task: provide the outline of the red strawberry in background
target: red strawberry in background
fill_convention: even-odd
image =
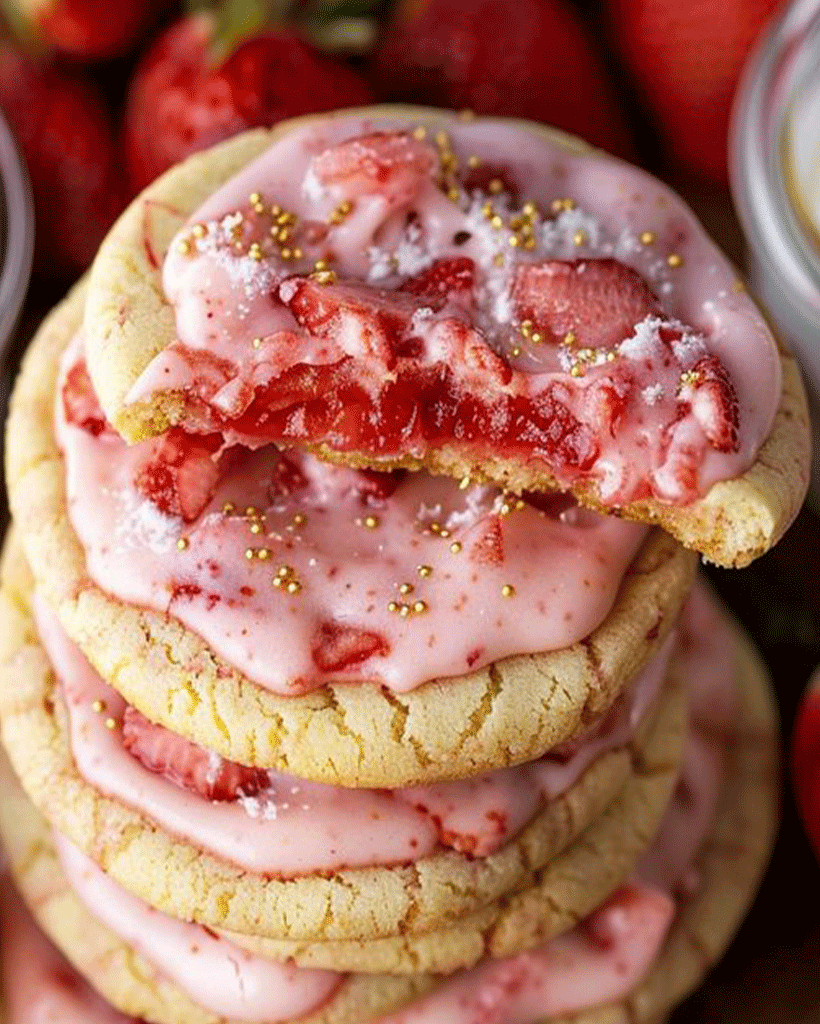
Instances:
[[[31,179],[36,218],[36,260],[38,267],[52,274],[76,274],[88,267],[104,235],[123,206],[110,118],[101,96],[92,82],[76,74],[69,74],[51,65],[39,66],[9,44],[0,44],[0,106],[21,144]]]
[[[727,138],[729,118],[737,81],[746,59],[767,20],[781,6],[782,0],[726,0],[718,9],[708,0],[604,0],[612,42],[657,123],[667,151],[679,167],[706,181],[724,183],[727,178]]]
[[[159,37],[139,63],[128,93],[124,131],[124,153],[132,189],[141,189],[168,167],[194,152],[248,128],[271,125],[291,116],[369,103],[373,98],[369,87],[351,67],[318,52],[294,30],[287,28],[253,28],[253,19],[242,20],[238,36],[235,27],[219,26],[213,14],[201,13],[178,20]],[[226,55],[221,51],[228,36],[231,41]]]
[[[158,8],[157,0],[130,0],[117,6],[114,11],[108,0],[3,0],[11,19],[22,23],[28,34],[61,52],[76,58],[95,60],[110,57],[126,50],[136,42]]]
[[[626,156],[630,151],[627,130],[601,59],[575,10],[562,0],[454,0],[401,0],[376,49],[375,68],[381,87],[389,98],[455,108],[468,108],[476,112],[523,117],[552,124],[582,136],[591,143]]]
[[[792,768],[797,804],[816,853],[820,858],[820,675],[816,675],[803,697],[796,719],[792,740]]]

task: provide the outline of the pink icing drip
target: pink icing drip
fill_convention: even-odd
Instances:
[[[470,972],[461,972],[427,997],[381,1020],[377,1024],[501,1024],[528,1024],[615,1001],[627,995],[646,974],[657,955],[674,914],[674,903],[668,895],[641,882],[626,884],[583,925],[539,949],[507,960],[485,961]]]
[[[163,915],[118,887],[92,862],[60,835],[54,835],[58,855],[73,890],[95,917],[154,964],[201,1006],[225,1017],[267,1024],[297,1018],[315,1010],[331,997],[344,976],[333,972],[304,969],[277,963],[242,950],[208,930]]]
[[[557,197],[572,196],[580,208],[562,213],[531,253],[510,249],[502,232],[490,230],[478,207],[465,214],[428,181],[398,196],[406,202],[386,201],[384,195],[364,193],[354,180],[323,186],[316,178],[316,157],[328,148],[361,133],[407,126],[399,119],[339,119],[291,132],[214,195],[196,213],[191,222],[218,225],[227,212],[246,208],[251,191],[273,198],[304,221],[324,221],[339,199],[355,197],[355,211],[319,245],[306,244],[303,262],[256,261],[203,240],[192,257],[172,245],[164,265],[164,289],[175,306],[178,340],[150,363],[128,397],[136,402],[164,389],[189,387],[230,417],[239,414],[252,390],[280,373],[283,347],[303,364],[330,364],[344,352],[356,352],[363,376],[382,382],[384,367],[362,351],[362,337],[354,331],[345,335],[341,349],[315,339],[304,340],[290,312],[269,297],[283,275],[305,272],[330,243],[341,280],[355,279],[392,290],[401,278],[419,273],[436,257],[469,257],[487,279],[476,324],[494,342],[509,336],[511,314],[505,280],[511,261],[552,259],[613,258],[641,273],[656,294],[664,319],[680,321],[699,333],[728,369],[739,397],[740,450],[730,454],[709,448],[691,414],[676,426],[674,458],[657,447],[661,422],[674,421],[676,377],[665,374],[657,360],[644,384],[664,386],[630,414],[630,436],[605,437],[593,473],[608,500],[618,503],[639,492],[645,476],[658,497],[679,501],[693,497],[676,475],[693,468],[700,494],[718,480],[734,477],[750,465],[770,428],[780,395],[780,366],[774,339],[751,299],[736,288],[736,273],[676,195],[642,171],[608,157],[569,155],[548,141],[509,125],[487,120],[449,125],[453,147],[462,159],[474,153],[486,163],[509,168],[515,181],[526,182],[526,196],[546,210]],[[551,346],[544,346],[533,355],[511,356],[514,392],[531,395],[545,388],[561,364]],[[441,321],[455,314],[450,303],[441,312],[415,325],[428,361],[463,362],[455,351],[441,349]],[[406,215],[411,206],[419,221],[415,236],[406,229]],[[391,252],[398,256],[399,274],[380,266]],[[665,256],[680,255],[683,265],[671,270]],[[500,252],[508,263],[502,271],[494,267],[493,257]],[[656,241],[642,245],[639,235],[651,229]],[[471,238],[460,246],[452,240],[466,230]],[[275,344],[275,335],[287,331],[287,346]],[[254,350],[249,343],[255,337],[271,340]],[[692,449],[697,451],[699,465],[690,467]],[[207,348],[208,366],[195,355]],[[586,241],[580,247],[575,240],[580,230]]]
[[[609,614],[625,571],[646,535],[646,528],[576,509],[546,513],[527,505],[509,515],[498,514],[505,500],[497,489],[474,486],[461,491],[455,482],[421,473],[408,474],[389,498],[361,498],[361,476],[354,471],[330,467],[302,453],[289,456],[307,480],[294,494],[277,493],[271,482],[282,457],[270,447],[246,454],[226,474],[203,513],[191,525],[161,513],[139,493],[133,481],[149,450],[146,444],[129,447],[110,431],[95,435],[66,421],[62,401],[57,402],[57,437],[65,455],[70,518],[85,551],[89,575],[105,591],[126,602],[169,613],[200,635],[217,654],[261,685],[281,694],[298,694],[330,682],[374,680],[396,691],[408,691],[432,679],[464,673],[510,655],[563,649],[592,632]],[[322,660],[322,627],[327,623],[376,637],[371,655],[338,669]],[[272,585],[279,566],[288,566],[302,587],[296,596]],[[222,512],[226,500],[240,510],[253,505],[263,517],[264,529],[254,535],[247,516]],[[425,612],[404,617],[388,608],[391,602],[424,602]],[[77,339],[63,362],[64,374],[77,360],[81,341]],[[246,550],[263,548],[270,557],[246,559]],[[404,582],[415,588],[406,599],[399,591]],[[432,568],[430,577],[419,577],[420,564]],[[501,597],[506,585],[514,587],[515,597]],[[432,531],[434,521],[450,535]],[[293,521],[300,513],[306,517],[303,526]]]
[[[0,952],[7,1024],[128,1024],[131,1019],[123,1016],[102,1000],[87,984],[38,929],[6,878],[0,884],[0,916],[2,920],[2,940]]]
[[[538,761],[468,781],[394,791],[354,790],[315,784],[270,771],[270,788],[256,796],[231,802],[211,802],[148,770],[124,749],[120,727],[126,703],[100,679],[62,630],[52,611],[39,599],[34,602],[38,630],[60,681],[68,709],[72,752],[79,771],[90,785],[144,814],[165,829],[249,871],[288,877],[353,867],[385,866],[416,861],[432,853],[440,842],[480,858],[496,851],[522,829],[545,803],[567,791],[598,756],[628,743],[657,695],[664,678],[671,647],[671,639],[614,709],[581,742],[576,741]],[[108,718],[118,723],[114,730],[105,726]],[[93,710],[98,700],[103,712]]]

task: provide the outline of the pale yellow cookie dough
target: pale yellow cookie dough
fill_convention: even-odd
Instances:
[[[249,132],[195,156],[167,172],[134,201],[103,242],[91,272],[85,322],[89,368],[104,410],[116,428],[130,441],[161,432],[184,417],[184,397],[180,391],[163,393],[144,403],[126,405],[126,396],[149,362],[176,337],[174,313],[164,295],[161,280],[162,261],[174,234],[203,201],[284,133],[318,118],[314,116],[283,123],[273,129]],[[753,466],[737,479],[715,484],[703,498],[683,508],[653,501],[634,501],[619,510],[625,516],[661,525],[683,543],[723,566],[744,566],[774,545],[786,530],[804,501],[809,475],[809,421],[804,391],[796,361],[780,341],[784,385],[774,425]],[[549,477],[503,461],[482,467],[466,462],[463,453],[445,446],[431,452],[423,462],[429,469],[459,478],[484,476],[514,490],[551,489],[555,482]],[[398,125],[424,124],[446,129],[459,115],[417,107],[374,107],[359,112],[374,116],[395,117]],[[531,122],[516,122],[529,131],[547,135],[550,140],[574,152],[593,152],[581,140]],[[573,491],[581,502],[595,508],[602,506],[597,494],[588,484]],[[357,462],[321,446],[316,453],[333,461]],[[359,463],[388,468],[384,461],[360,459]],[[416,468],[418,463],[399,460],[391,464]]]
[[[777,829],[779,801],[779,756],[776,719],[765,671],[747,641],[738,635],[740,712],[737,729],[730,745],[727,781],[715,822],[696,860],[701,885],[682,905],[659,958],[644,981],[626,1001],[561,1019],[553,1018],[541,1024],[655,1024],[697,985],[706,971],[722,955],[752,898],[768,859]],[[7,837],[12,868],[20,888],[42,926],[82,974],[118,1008],[161,1024],[224,1024],[163,978],[147,961],[92,918],[69,889],[55,857],[49,831],[11,776],[3,777],[6,799],[0,807],[0,828]],[[425,976],[353,975],[322,1013],[304,1019],[303,1024],[361,1024],[372,1021],[435,985],[439,979]]]
[[[692,582],[696,559],[658,529],[650,533],[627,571],[613,608],[602,624],[586,639],[560,651],[508,658],[466,676],[433,681],[408,694],[396,694],[375,685],[335,685],[298,697],[282,697],[265,690],[217,658],[199,637],[170,616],[129,606],[105,594],[88,576],[84,554],[68,518],[63,461],[52,431],[58,357],[82,319],[84,289],[80,285],[46,320],[26,356],[14,392],[6,438],[7,481],[15,523],[38,586],[70,635],[105,679],[148,718],[237,762],[275,768],[301,777],[335,784],[388,788],[471,775],[535,758],[576,732],[605,709],[659,647],[673,625]]]

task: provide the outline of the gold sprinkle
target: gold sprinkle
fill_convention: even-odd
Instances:
[[[191,243],[184,239],[179,242],[177,247],[180,254],[185,255],[190,255],[192,250]]]
[[[246,560],[252,560],[254,557],[254,550],[251,548],[246,548],[244,553]]]
[[[691,385],[693,386],[699,384],[701,379],[700,373],[694,370],[684,371],[680,376],[680,385]]]
[[[176,541],[176,546],[178,550],[182,551],[186,550],[189,546],[189,541],[187,537],[181,537]]]
[[[433,533],[438,535],[441,531],[441,526],[436,520],[430,523],[429,529]]]
[[[509,515],[512,510],[511,506],[505,501],[501,506],[499,511],[500,511],[501,516],[505,516]]]
[[[573,237],[573,241],[576,246],[581,246],[585,244],[587,240],[587,236],[585,232],[580,230],[576,231]]]
[[[113,731],[117,726],[116,720],[112,717],[108,717],[105,721],[105,727],[109,730]]]
[[[399,604],[395,601],[390,601],[387,606],[388,612],[394,613],[399,610]]]
[[[326,259],[317,259],[314,264],[314,270],[319,272],[328,270],[329,265]]]
[[[419,565],[417,568],[418,575],[423,578],[428,578],[432,575],[433,571],[432,567],[428,565]]]
[[[319,271],[314,271],[310,276],[317,283],[323,285],[331,285],[335,283],[337,279],[336,271],[331,270],[323,270]]]
[[[584,376],[584,370],[582,366],[576,363],[571,366],[570,371],[570,375],[576,378]]]
[[[270,209],[271,209],[271,214],[274,218],[279,216],[282,212],[281,206],[278,204],[273,204]]]
[[[378,527],[380,523],[379,517],[372,515],[367,515],[363,521],[366,528],[370,529],[374,529]]]
[[[503,220],[500,215],[494,214],[490,219],[490,223],[493,228],[497,229],[501,229],[503,226]]]
[[[278,577],[283,579],[293,574],[294,571],[292,567],[285,565],[279,567],[277,574]]]
[[[527,201],[524,205],[522,209],[524,214],[528,217],[533,218],[537,216],[539,212],[537,205],[531,201]]]
[[[299,527],[304,526],[307,522],[307,516],[303,513],[299,512],[293,516],[292,521],[293,525]]]
[[[262,345],[262,337],[257,337],[252,340],[252,345],[254,349],[260,349]]]
[[[525,502],[521,499],[517,499],[515,505],[515,510],[519,511],[523,510],[525,506]]]
[[[468,476],[464,476],[459,483],[459,490],[466,490],[470,486],[471,482],[471,478]]]
[[[501,589],[501,593],[503,597],[508,598],[514,597],[516,593],[515,587],[510,584],[504,584]]]
[[[536,246],[536,240],[532,237],[527,237],[524,242],[524,248],[528,250],[533,250]]]
[[[417,614],[422,614],[428,610],[428,606],[426,602],[422,600],[418,600],[412,605],[413,611]]]
[[[227,500],[223,505],[222,509],[223,513],[227,515],[233,513],[235,510],[235,504]]]
[[[408,617],[411,611],[410,606],[406,604],[402,604],[399,609],[399,614],[403,617]]]
[[[493,261],[495,265],[499,267],[503,267],[505,263],[505,259],[503,255],[499,253],[495,256]]]
[[[250,532],[253,534],[258,534],[262,532],[262,525],[258,522],[253,522],[250,527]]]
[[[288,593],[293,594],[297,594],[301,591],[302,587],[301,582],[294,580],[287,584],[287,589]]]
[[[504,186],[501,180],[497,178],[493,178],[489,183],[488,188],[490,193],[495,195],[499,194],[504,191]]]
[[[405,582],[400,585],[399,590],[402,595],[407,595],[413,592],[415,588],[413,584]]]
[[[413,136],[415,139],[420,141],[425,139],[427,135],[427,129],[422,126],[417,126],[413,132]]]
[[[468,158],[467,163],[470,168],[474,169],[480,166],[481,162],[480,158],[475,155],[470,155]]]
[[[575,332],[570,330],[571,331],[566,332],[562,341],[562,344],[566,346],[571,346],[576,342],[577,338]]]
[[[258,242],[254,242],[249,246],[248,255],[251,259],[258,262],[262,260],[263,256],[262,250]]]
[[[510,247],[518,247],[520,243],[520,238],[514,234],[508,237],[508,243]]]
[[[249,201],[250,205],[255,206],[259,205],[262,200],[260,194],[257,192],[252,192],[249,197]]]
[[[106,710],[107,706],[105,701],[100,699],[95,699],[92,704],[92,709],[95,713],[100,714]]]
[[[197,238],[201,238],[205,237],[207,233],[207,227],[203,224],[195,224],[192,228],[192,234]]]
[[[511,349],[511,355],[516,358],[522,354],[522,349],[518,346],[516,346]]]
[[[269,549],[262,547],[257,552],[257,558],[264,561],[269,558],[271,553]]]
[[[494,214],[494,210],[491,202],[488,200],[483,204],[482,209],[483,216],[487,219],[491,219]]]
[[[615,352],[609,351],[606,356],[606,362],[614,362],[617,357]]]
[[[439,536],[444,539],[450,538],[451,532],[447,529],[441,529],[439,532]]]
[[[683,259],[680,255],[676,253],[671,253],[667,258],[667,264],[672,268],[677,268],[683,265]]]
[[[648,246],[654,243],[656,237],[653,231],[645,230],[639,235],[639,239],[642,245]]]
[[[278,576],[273,578],[272,582],[275,587],[279,588],[283,585],[284,579]]]
[[[539,332],[532,333],[531,340],[534,344],[539,344],[542,340],[542,336]]]
[[[296,261],[302,259],[304,254],[302,249],[297,247],[293,249],[293,257]]]
[[[453,202],[458,202],[461,198],[461,193],[458,187],[453,186],[448,189],[447,193],[447,197]]]
[[[456,554],[460,553],[462,550],[462,543],[458,541],[453,541],[450,545],[450,549],[451,553]]]
[[[293,255],[291,248],[283,248],[281,251],[281,257],[286,261],[291,259]]]
[[[258,515],[258,511],[256,507],[251,505],[246,507],[245,511],[245,515],[249,517],[255,517]]]

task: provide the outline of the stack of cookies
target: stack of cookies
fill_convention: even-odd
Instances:
[[[0,719],[5,754],[0,829],[13,882],[2,890],[3,972],[7,1022],[143,1020],[155,1024],[509,1024],[662,1019],[720,956],[753,896],[776,830],[777,732],[767,680],[756,654],[695,575],[697,552],[722,565],[743,566],[776,543],[804,499],[809,464],[805,402],[797,370],[727,263],[677,196],[644,173],[539,126],[408,108],[369,108],[246,134],[175,167],[135,201],[106,239],[89,275],[48,318],[29,349],[16,387],[7,432],[7,474],[14,520],[3,554]]]

